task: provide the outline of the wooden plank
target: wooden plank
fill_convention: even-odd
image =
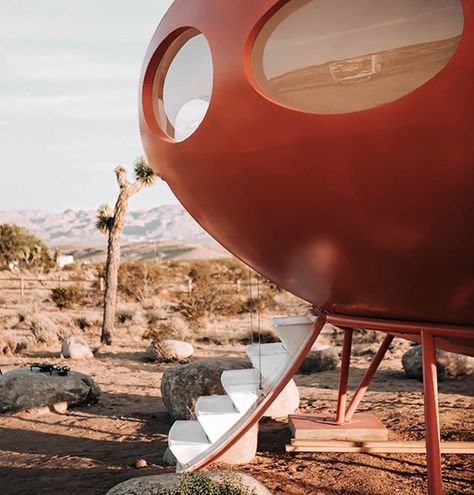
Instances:
[[[364,412],[355,414],[351,422],[340,425],[336,424],[334,420],[334,416],[310,415],[289,415],[289,427],[293,437],[298,440],[327,441],[331,440],[352,441],[384,441],[388,440],[388,431],[381,421],[373,414]]]
[[[354,453],[426,453],[425,441],[361,441],[363,442],[333,440],[327,441],[320,441],[298,440],[293,439],[290,445],[286,446],[286,452],[329,452]],[[441,443],[441,453],[464,454],[474,454],[474,442],[465,442],[447,441]]]

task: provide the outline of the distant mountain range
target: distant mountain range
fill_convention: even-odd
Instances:
[[[79,211],[67,210],[62,213],[52,213],[39,210],[13,210],[11,211],[0,211],[0,223],[10,223],[23,226],[36,235],[51,247],[61,246],[65,247],[80,246],[104,246],[106,241],[104,235],[98,232],[95,226],[96,211]],[[224,251],[192,218],[181,205],[165,205],[148,210],[128,211],[121,244],[144,243],[159,241],[180,241],[207,246],[213,249]]]

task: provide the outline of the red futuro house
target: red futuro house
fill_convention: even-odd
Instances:
[[[145,58],[140,97],[140,128],[147,156],[155,171],[165,180],[188,211],[221,244],[261,274],[312,304],[317,318],[310,335],[313,342],[325,321],[348,329],[341,375],[340,407],[344,406],[346,374],[350,352],[350,328],[359,327],[387,332],[387,338],[373,364],[372,375],[394,336],[402,336],[423,344],[430,493],[441,493],[434,346],[473,355],[473,224],[473,4],[470,0],[257,0],[176,0],[156,30]],[[213,460],[250,427],[249,420],[195,460],[183,466],[193,470]],[[287,373],[262,402],[268,405],[288,380],[311,343],[305,341]]]

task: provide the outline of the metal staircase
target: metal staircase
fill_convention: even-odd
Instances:
[[[305,316],[275,318],[272,322],[282,342],[267,344],[254,344],[247,346],[246,352],[254,368],[249,369],[224,371],[220,379],[227,395],[201,396],[195,404],[195,419],[175,422],[169,432],[168,438],[169,448],[178,460],[177,471],[193,471],[201,468],[216,460],[242,437],[262,416],[267,409],[291,379],[315,341],[324,324],[324,317],[313,318]]]

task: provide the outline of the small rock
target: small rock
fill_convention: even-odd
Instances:
[[[290,381],[277,398],[267,410],[264,415],[266,417],[270,417],[275,418],[287,416],[294,413],[299,407],[300,401],[300,397],[298,389],[294,380],[290,380]]]
[[[194,413],[194,407],[196,402],[200,396],[215,395],[224,395],[225,393],[221,383],[221,376],[224,371],[230,369],[239,369],[250,368],[251,364],[246,361],[223,359],[209,359],[207,360],[202,360],[168,369],[164,371],[161,384],[162,399],[169,414],[175,419],[190,419]]]
[[[165,361],[174,360],[179,361],[187,359],[194,353],[194,349],[192,345],[186,342],[172,339],[166,339],[159,343],[153,343],[148,346],[146,350],[146,358],[153,361]]]
[[[339,362],[339,356],[337,350],[332,346],[319,343],[315,343],[300,367],[299,371],[302,373],[312,373],[335,369]]]
[[[144,459],[139,459],[135,462],[134,467],[138,469],[142,468],[146,468],[148,466],[148,462]]]
[[[0,376],[0,413],[11,411],[40,410],[44,408],[53,408],[59,404],[60,408],[97,403],[101,392],[99,387],[88,375],[71,371],[64,377],[57,374],[41,373],[37,368],[32,370],[28,367],[13,370]]]
[[[56,413],[60,414],[64,414],[67,412],[68,406],[67,402],[58,402],[52,406],[52,408]]]
[[[172,490],[178,486],[182,475],[174,473],[165,474],[135,478],[121,483],[108,491],[106,495],[147,495],[162,490]],[[217,472],[202,473],[215,481],[220,481],[223,476],[230,476],[236,479],[241,486],[246,487],[251,490],[255,490],[255,495],[273,495],[264,485],[254,478],[244,473],[237,472],[218,471]]]
[[[438,380],[464,378],[474,376],[474,357],[453,353],[437,349],[436,352],[436,364]],[[411,348],[402,355],[402,364],[405,371],[408,376],[422,381],[422,350],[420,344]]]
[[[82,337],[77,336],[68,337],[62,344],[61,353],[65,358],[76,359],[76,360],[85,359],[90,359],[94,357],[92,351]]]

